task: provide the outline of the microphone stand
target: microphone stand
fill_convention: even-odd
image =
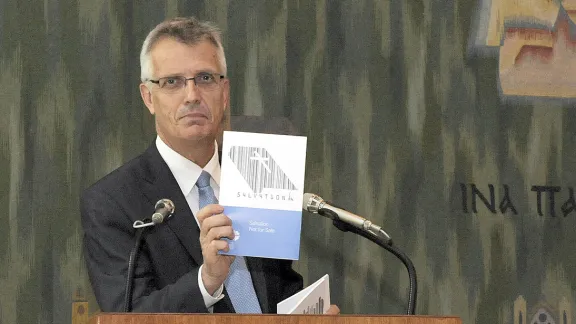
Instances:
[[[371,232],[360,229],[353,226],[340,220],[337,215],[332,215],[333,225],[343,232],[349,231],[364,237],[380,246],[395,255],[405,266],[408,272],[410,285],[409,288],[409,294],[407,315],[415,315],[417,291],[417,277],[414,265],[413,264],[409,257],[390,243],[388,244],[380,237]],[[331,213],[327,209],[322,211],[326,213]]]
[[[147,218],[143,220],[138,220],[134,222],[133,226],[136,230],[135,239],[135,244],[130,253],[125,286],[124,312],[132,312],[133,283],[134,279],[135,266],[137,261],[142,240],[142,236],[146,228],[162,223],[166,220],[171,217],[175,209],[174,203],[169,199],[164,198],[159,200],[155,205],[155,211],[151,218],[152,219]]]
[[[141,227],[137,228],[135,238],[135,244],[130,254],[128,267],[125,286],[126,286],[125,292],[124,305],[124,312],[131,312],[132,310],[133,281],[136,261],[137,261],[142,240],[142,235],[147,227]]]

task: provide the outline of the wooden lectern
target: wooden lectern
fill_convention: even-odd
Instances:
[[[102,313],[92,317],[89,324],[255,324],[259,323],[284,324],[461,324],[461,320],[457,317],[412,316],[356,315],[275,315],[271,314],[263,315],[214,314],[149,314],[127,313]]]

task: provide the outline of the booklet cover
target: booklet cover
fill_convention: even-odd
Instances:
[[[277,314],[325,314],[330,306],[329,276],[326,274],[313,284],[301,291],[277,304]]]
[[[221,254],[295,260],[299,259],[302,206],[306,150],[306,137],[298,136],[278,135],[225,131],[223,139],[219,204],[225,207],[224,214],[232,219],[235,236],[230,242],[230,252]]]

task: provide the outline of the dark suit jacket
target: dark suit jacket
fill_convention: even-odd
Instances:
[[[81,201],[82,224],[84,231],[84,251],[88,272],[97,301],[103,312],[122,311],[126,276],[130,251],[133,247],[135,231],[132,226],[134,221],[149,218],[154,211],[154,205],[159,199],[168,198],[175,203],[175,212],[170,219],[145,231],[141,250],[135,270],[133,301],[133,312],[166,312],[199,313],[207,312],[198,284],[198,270],[203,261],[199,239],[199,229],[182,192],[167,165],[158,152],[156,145],[152,144],[144,153],[103,178],[84,192]],[[263,313],[276,313],[277,303],[302,289],[302,277],[291,268],[291,261],[257,258],[246,258],[247,263]],[[234,312],[230,299],[226,297],[214,305],[214,312]]]

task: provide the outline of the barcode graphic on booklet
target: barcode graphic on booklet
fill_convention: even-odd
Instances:
[[[232,146],[229,152],[229,156],[238,170],[254,193],[260,194],[265,189],[298,190],[292,182],[268,152],[265,148],[257,147]]]
[[[319,297],[318,301],[314,304],[316,305],[309,306],[305,309],[303,310],[303,314],[323,314],[324,304],[324,299],[320,297]]]

